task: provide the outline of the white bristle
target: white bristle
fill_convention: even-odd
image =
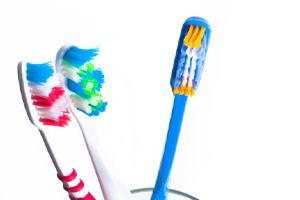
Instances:
[[[195,71],[197,67],[197,61],[199,58],[199,50],[200,52],[199,48],[193,48],[191,54],[191,59],[192,57],[190,69],[189,73],[188,86],[191,87],[193,86],[193,82],[195,74]]]
[[[68,110],[67,103],[64,97],[59,97],[61,98],[57,99],[53,106],[48,108],[42,107],[36,107],[37,110],[39,115],[41,118],[56,119],[60,116],[65,112]]]
[[[49,95],[52,89],[52,88],[47,87],[38,85],[31,85],[30,87],[30,91],[31,95],[36,95],[46,97]]]
[[[192,56],[192,48],[188,47],[185,54],[186,54],[187,58],[186,57],[186,62],[184,67],[184,71],[182,75],[182,85],[184,86],[186,85],[189,74],[190,61]]]
[[[81,98],[76,95],[70,95],[70,98],[74,106],[75,107],[82,110],[87,113],[93,112],[91,110],[91,107],[87,104],[90,104],[85,100]]]
[[[90,100],[90,104],[94,106],[98,105],[99,101],[101,101],[101,96],[93,96]]]
[[[78,74],[78,70],[79,71],[77,68],[64,65],[62,65],[60,69],[62,70],[60,70],[62,74],[65,78],[68,78],[76,82],[79,82],[81,78],[80,77]]]
[[[31,84],[30,82],[28,83],[30,91],[31,94],[34,95],[43,96],[47,97],[51,91],[53,87],[61,85],[59,81],[57,76],[51,76],[44,85],[39,85]]]

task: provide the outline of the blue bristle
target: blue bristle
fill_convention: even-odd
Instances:
[[[67,61],[72,64],[72,66],[78,68],[87,62],[91,60],[96,56],[98,55],[98,48],[88,49],[81,49],[77,47],[73,46],[72,45],[64,54],[63,59]]]
[[[96,108],[95,106],[89,104],[89,106],[90,106],[95,109],[96,110],[94,110],[90,113],[88,113],[84,111],[79,108],[76,109],[82,112],[91,117],[94,116],[99,116],[101,112],[102,113],[105,112],[107,106],[107,102],[103,102],[102,106],[100,108]]]
[[[185,53],[187,49],[188,48],[184,45],[182,45],[182,46],[180,57],[178,61],[178,65],[177,70],[175,77],[174,83],[174,87],[179,88],[181,83],[181,78],[184,71],[184,67],[186,62],[186,59],[187,57]]]
[[[67,88],[71,91],[83,98],[90,98],[90,96],[84,93],[81,86],[81,82],[78,83],[73,81],[74,80],[68,79],[66,79]]]
[[[99,113],[105,112],[107,104],[107,102],[103,102],[102,106],[99,108],[97,108],[91,105],[92,108],[95,108],[95,110],[90,113],[87,114],[90,116],[97,116],[101,114]]]
[[[27,67],[26,72],[27,76],[26,77],[28,81],[32,84],[42,85],[42,84],[46,83],[49,78],[53,75],[54,71],[51,65],[50,66],[50,62],[46,62],[48,63],[37,64],[27,63]]]
[[[99,69],[97,69],[93,71],[93,74],[91,74],[91,77],[95,78],[98,82],[99,85],[98,86],[97,91],[101,92],[100,91],[104,83],[104,76],[103,72]]]

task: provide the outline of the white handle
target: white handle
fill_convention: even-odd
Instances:
[[[90,131],[84,131],[86,130],[80,122],[85,120],[86,115],[79,118],[81,119],[79,122],[78,118],[78,114],[77,116],[73,111],[73,114],[77,120],[80,127],[89,153],[100,185],[105,200],[131,200],[132,198],[131,194],[129,190],[124,190],[112,177],[109,173],[106,167],[100,156],[96,146],[95,145],[90,135]]]

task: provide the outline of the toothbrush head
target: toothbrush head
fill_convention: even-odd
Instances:
[[[192,17],[187,19],[183,25],[177,48],[176,55],[172,72],[171,79],[170,83],[174,94],[177,94],[189,96],[194,96],[196,91],[198,88],[202,73],[206,56],[208,46],[211,32],[210,26],[206,20],[202,18],[196,17]]]
[[[69,107],[64,95],[65,92],[59,81],[58,77],[56,76],[54,68],[52,67],[50,63],[35,64],[22,62],[18,66],[18,74],[20,89],[25,108],[28,116],[30,120],[33,124],[41,129],[43,125],[63,127],[67,126],[69,121],[71,120],[69,112]]]
[[[102,100],[102,96],[100,92],[102,87],[104,83],[104,77],[103,73],[100,68],[96,65],[94,61],[98,53],[98,48],[90,49],[82,49],[75,46],[64,46],[58,51],[56,59],[56,66],[61,75],[61,79],[62,79],[65,85],[68,90],[68,96],[74,107],[83,112],[89,116],[98,116],[102,112],[104,112],[106,107],[107,103]]]

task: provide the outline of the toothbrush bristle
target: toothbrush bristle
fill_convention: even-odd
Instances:
[[[69,47],[66,51],[62,57],[61,66],[58,67],[65,81],[65,84],[71,94],[69,96],[74,106],[79,110],[90,116],[96,116],[105,111],[107,103],[102,100],[102,96],[100,92],[104,83],[104,77],[103,73],[99,67],[95,65],[94,60],[98,53],[98,49],[81,49],[77,47]]]
[[[53,87],[51,90],[51,91],[47,97],[43,96],[36,95],[32,95],[31,98],[33,101],[33,105],[43,107],[49,107],[53,106],[53,105],[57,100],[58,99],[64,94],[64,90],[60,87]]]
[[[35,107],[37,111],[39,117],[39,121],[44,125],[58,126],[63,127],[67,125],[70,120],[68,105],[65,99],[64,94],[65,92],[58,80],[58,78],[55,74],[54,70],[50,63],[36,64],[27,63],[26,67],[27,67],[26,71],[28,84],[31,95],[32,103]]]
[[[98,54],[98,48],[86,49],[82,49],[75,46],[72,46],[64,53],[63,58],[66,61],[72,64],[72,66],[77,68],[83,65],[87,62],[95,58]]]
[[[177,94],[189,96],[194,96],[197,89],[200,81],[205,59],[206,55],[208,38],[208,33],[207,28],[203,26],[194,25],[190,25],[183,28],[184,36],[182,41],[182,45],[178,57],[178,62],[173,66],[177,68],[173,79],[173,86],[172,84],[174,94]]]

